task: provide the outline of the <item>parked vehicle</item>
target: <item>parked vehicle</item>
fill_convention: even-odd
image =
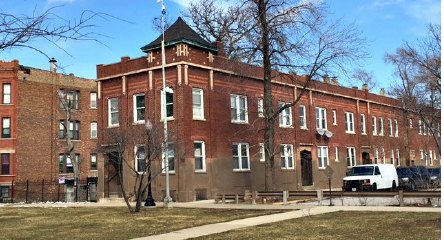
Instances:
[[[348,173],[346,177],[343,178],[343,191],[375,191],[383,189],[395,191],[398,186],[398,176],[395,168],[393,164],[370,164],[366,165],[360,165],[352,167]]]
[[[429,181],[430,187],[436,188],[440,188],[441,180],[441,169],[440,167],[438,168],[428,168],[429,176]]]
[[[407,167],[401,167],[397,168],[397,173],[398,175],[400,188],[407,190],[415,191],[419,188],[427,188],[429,183],[429,174],[427,170],[424,166],[411,166]]]

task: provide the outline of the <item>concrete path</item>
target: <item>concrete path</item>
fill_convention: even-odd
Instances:
[[[211,224],[185,229],[180,230],[164,234],[134,239],[137,240],[153,240],[176,239],[174,240],[186,239],[204,236],[212,234],[224,232],[240,228],[253,226],[281,221],[296,218],[304,217],[312,215],[321,214],[339,211],[397,211],[420,212],[441,212],[441,208],[435,207],[397,207],[375,206],[317,206],[313,205],[309,206],[303,206],[295,204],[289,205],[264,205],[260,204],[256,205],[238,204],[218,204],[202,201],[190,203],[174,203],[172,207],[209,208],[231,208],[254,209],[284,209],[289,210],[293,209],[294,211],[242,219],[227,222]]]

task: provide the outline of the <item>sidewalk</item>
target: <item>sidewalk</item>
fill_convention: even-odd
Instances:
[[[441,212],[441,208],[423,207],[398,207],[376,206],[332,206],[300,205],[296,204],[286,205],[267,205],[259,204],[255,205],[241,204],[216,204],[212,202],[204,201],[196,201],[198,202],[184,203],[174,203],[172,207],[207,208],[231,208],[254,209],[293,209],[294,211],[242,219],[227,222],[205,225],[176,231],[159,235],[139,238],[133,240],[154,240],[173,239],[178,240],[199,237],[228,231],[240,228],[253,226],[281,221],[291,219],[305,217],[313,215],[321,214],[339,211],[397,211],[420,212]]]

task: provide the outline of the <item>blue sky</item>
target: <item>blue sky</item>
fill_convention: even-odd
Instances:
[[[154,40],[160,33],[154,30],[152,26],[152,19],[161,15],[161,7],[156,0],[132,0],[128,1],[116,0],[0,0],[0,8],[4,13],[29,15],[35,12],[40,13],[50,7],[59,6],[56,11],[57,15],[68,20],[78,19],[83,10],[87,10],[104,13],[124,20],[119,20],[112,17],[97,18],[93,23],[97,26],[89,30],[103,35],[97,37],[102,44],[92,41],[66,41],[59,43],[69,54],[44,41],[36,41],[32,44],[42,50],[50,56],[55,58],[66,74],[73,73],[77,76],[93,79],[96,77],[96,65],[118,62],[123,55],[133,58],[144,56],[140,48]],[[330,5],[331,17],[336,19],[342,17],[344,22],[353,22],[362,33],[362,37],[369,41],[368,50],[371,54],[371,58],[367,59],[363,67],[367,72],[372,72],[375,79],[380,85],[372,91],[377,92],[382,87],[387,88],[389,83],[394,79],[392,75],[393,69],[391,65],[384,63],[383,58],[385,53],[392,53],[406,41],[412,43],[426,34],[426,24],[431,23],[441,23],[441,4],[439,0],[331,0],[326,2]],[[7,61],[18,59],[22,65],[43,69],[49,69],[48,58],[34,51],[27,49],[13,49],[0,52],[0,59]],[[180,11],[186,7],[191,0],[163,0],[167,10],[166,18],[172,22],[180,16]]]

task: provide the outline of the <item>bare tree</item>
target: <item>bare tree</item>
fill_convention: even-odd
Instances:
[[[74,40],[78,41],[80,40],[93,41],[101,43],[97,38],[99,34],[92,31],[95,26],[93,22],[94,19],[100,17],[111,17],[103,13],[98,13],[90,11],[83,11],[78,19],[71,20],[65,19],[55,13],[61,6],[56,6],[48,9],[41,13],[39,13],[35,10],[32,15],[16,15],[0,11],[0,52],[8,49],[17,48],[26,48],[34,50],[44,55],[49,58],[42,50],[37,48],[32,44],[35,39],[44,39],[58,48],[64,51],[62,47],[57,42],[61,40]]]
[[[191,19],[191,26],[209,40],[223,41],[227,49],[228,58],[262,66],[264,70],[263,82],[264,86],[264,119],[265,123],[264,142],[266,168],[265,173],[265,190],[274,190],[274,157],[280,149],[275,147],[275,129],[276,119],[282,111],[297,104],[312,80],[325,75],[329,75],[336,70],[346,71],[346,66],[366,56],[366,53],[362,51],[365,43],[360,37],[353,24],[343,25],[340,20],[331,22],[327,20],[328,6],[323,1],[304,1],[298,2],[286,0],[271,1],[259,0],[247,0],[228,3],[224,5],[216,5],[214,0],[205,1],[201,0],[191,6],[185,14],[185,18]],[[301,89],[293,102],[277,107],[273,106],[273,85],[272,80],[281,77],[291,81]],[[303,73],[303,78],[293,73]]]
[[[405,42],[403,47],[398,48],[394,54],[386,54],[385,59],[387,62],[392,64],[396,67],[395,74],[401,81],[391,87],[391,93],[403,100],[406,114],[417,116],[425,126],[424,132],[431,134],[440,154],[441,145],[439,135],[440,135],[441,95],[441,24],[430,25],[428,27],[428,35],[420,40],[414,45]]]
[[[356,83],[360,83],[361,85],[365,85],[364,84],[368,87],[369,91],[375,88],[377,85],[376,81],[374,80],[374,76],[373,72],[369,72],[363,69],[355,69],[351,77],[351,79],[354,81],[350,82],[350,85],[355,86],[356,86]]]

